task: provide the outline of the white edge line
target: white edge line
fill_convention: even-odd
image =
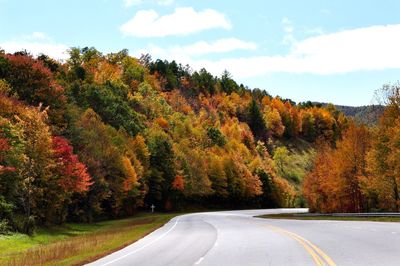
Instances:
[[[205,257],[201,257],[195,264],[196,265],[200,264],[203,260],[204,258]]]
[[[211,226],[216,230],[216,239],[212,247],[208,250],[207,251],[204,255],[195,262],[195,265],[197,265],[201,263],[204,259],[210,252],[212,250],[218,246],[219,230],[218,228],[211,223],[206,221],[203,218],[202,220],[203,222],[210,225]]]
[[[106,266],[111,264],[124,258],[136,253],[137,252],[153,244],[158,241],[164,237],[169,233],[175,228],[177,224],[180,219],[180,217],[178,217],[173,226],[166,232],[157,238],[143,246],[137,249],[122,256],[104,264],[102,264],[102,266]]]

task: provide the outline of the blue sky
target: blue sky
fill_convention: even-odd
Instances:
[[[204,67],[214,74],[219,75],[225,69],[231,72],[235,80],[252,88],[256,87],[267,90],[271,94],[291,98],[296,101],[312,100],[348,105],[363,105],[371,103],[374,91],[386,83],[396,83],[400,78],[400,1],[394,0],[376,1],[368,0],[336,1],[318,0],[284,0],[278,1],[256,0],[243,1],[189,0],[50,0],[0,0],[0,47],[11,52],[24,48],[36,55],[41,52],[60,59],[66,59],[65,50],[72,46],[93,46],[105,53],[127,48],[134,57],[149,52],[153,58],[174,59],[184,64],[189,63],[195,70]]]

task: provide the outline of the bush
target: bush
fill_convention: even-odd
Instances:
[[[3,196],[0,196],[0,217],[6,218],[10,218],[11,213],[12,215],[12,210],[14,209],[14,205],[7,202]]]
[[[11,204],[7,202],[3,196],[0,196],[0,218],[1,216],[0,225],[0,234],[7,234],[10,230],[11,229],[9,223],[12,219],[12,210],[14,209],[14,205]]]
[[[32,236],[34,233],[36,228],[36,224],[34,216],[29,216],[28,219],[25,215],[17,214],[14,217],[13,222],[13,226],[16,231]]]
[[[35,220],[33,216],[29,216],[24,222],[24,228],[23,232],[30,236],[32,236],[36,228]]]
[[[11,228],[10,227],[7,220],[3,219],[4,220],[0,220],[0,235],[3,234],[7,234],[9,233]]]

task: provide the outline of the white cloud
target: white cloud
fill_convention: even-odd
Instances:
[[[161,16],[154,10],[142,10],[137,12],[133,18],[120,27],[121,32],[126,36],[143,37],[163,37],[173,35],[186,35],[204,30],[216,28],[229,29],[232,27],[225,15],[209,8],[202,11],[196,11],[190,7],[186,8],[176,8],[173,14]]]
[[[188,46],[182,47],[178,47],[178,51],[182,51],[184,53],[191,55],[201,55],[213,53],[221,53],[228,52],[236,50],[253,50],[257,49],[257,45],[255,43],[243,41],[239,39],[235,38],[229,38],[225,39],[220,39],[216,41],[212,42],[200,41]]]
[[[33,32],[32,34],[27,36],[29,40],[30,39],[35,39],[44,40],[48,40],[50,39],[45,33],[41,32]]]
[[[297,62],[303,66],[296,71],[303,72],[314,72],[319,74],[342,73],[361,70],[376,70],[390,68],[400,68],[400,55],[399,51],[400,43],[400,24],[397,25],[375,26],[342,31],[335,33],[316,36],[304,40],[295,44],[290,55],[294,57]]]
[[[34,32],[28,35],[24,35],[17,39],[4,42],[0,42],[0,48],[4,50],[9,53],[13,53],[19,51],[26,50],[32,54],[33,56],[37,56],[42,53],[47,55],[55,59],[60,60],[66,60],[69,56],[67,52],[69,47],[63,44],[59,44],[52,41],[51,38],[44,33],[40,32]]]
[[[165,58],[170,60],[174,59],[185,64],[188,63],[195,69],[206,68],[214,74],[220,74],[224,69],[228,69],[236,78],[246,78],[265,75],[269,73],[283,72],[284,73],[303,73],[323,75],[338,74],[359,71],[393,69],[400,69],[400,55],[399,51],[400,43],[400,24],[395,25],[375,26],[342,31],[329,34],[325,34],[304,39],[293,44],[290,52],[284,55],[273,55],[233,58],[226,58],[215,60],[197,60],[189,55],[181,56],[174,54],[166,55]]]
[[[216,62],[197,59],[200,57],[209,54],[220,54],[237,50],[253,50],[257,49],[257,45],[252,42],[248,42],[234,38],[230,38],[226,39],[221,39],[211,42],[201,41],[185,46],[173,46],[166,48],[160,47],[156,45],[150,45],[145,49],[137,50],[135,56],[139,57],[142,54],[150,54],[155,59],[163,59],[174,60],[180,63],[188,64],[196,70],[206,66],[211,69],[215,69],[215,75],[221,74],[220,73],[219,69],[221,65]]]
[[[7,53],[13,53],[19,51],[26,50],[32,54],[33,56],[37,56],[42,53],[47,55],[54,59],[60,60],[64,60],[70,57],[66,51],[70,48],[62,44],[41,43],[39,42],[18,42],[13,41],[7,42],[0,43],[0,48],[4,49]]]
[[[238,50],[253,50],[257,49],[257,45],[252,42],[248,42],[235,38],[227,38],[225,39],[221,39],[211,42],[202,41],[194,43],[190,45],[184,46],[174,46],[167,48],[162,48],[154,45],[150,45],[148,49],[153,56],[165,57],[173,55],[177,57],[183,58],[187,58],[216,53],[224,53],[233,51]],[[146,50],[142,50],[141,52],[146,52]]]

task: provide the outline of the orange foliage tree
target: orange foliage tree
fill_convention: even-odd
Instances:
[[[336,143],[337,147],[336,150],[326,145],[321,148],[317,156],[313,169],[304,180],[303,189],[303,193],[307,200],[312,211],[331,212],[358,212],[366,210],[365,199],[361,184],[367,177],[366,164],[366,155],[368,151],[370,143],[369,130],[364,126],[357,126],[352,123],[344,134],[343,139]]]

